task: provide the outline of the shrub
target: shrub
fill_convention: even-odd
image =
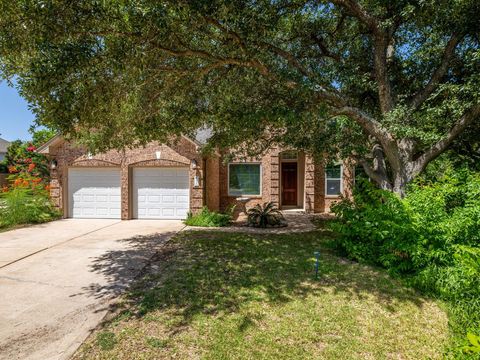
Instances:
[[[52,220],[60,215],[51,202],[49,197],[48,188],[43,184],[42,179],[26,173],[21,176],[13,174],[10,178],[11,182],[11,187],[4,187],[0,195],[0,227],[7,227],[21,224],[40,223]]]
[[[411,222],[411,214],[399,198],[393,193],[376,189],[368,184],[361,186],[361,190],[355,192],[354,201],[345,200],[334,205],[332,209],[337,216],[337,220],[329,224],[333,230],[341,235],[339,246],[350,257],[357,260],[383,266],[396,271],[407,272],[412,270],[412,264],[409,251],[416,234]]]
[[[269,202],[262,205],[258,204],[252,208],[247,211],[248,219],[248,224],[255,227],[260,227],[265,228],[268,226],[285,226],[284,218],[279,209],[278,209],[273,202]]]
[[[404,278],[412,285],[426,293],[447,301],[450,305],[453,329],[459,335],[464,336],[466,329],[476,333],[480,327],[480,174],[470,173],[466,171],[458,171],[454,173],[448,172],[438,181],[413,184],[408,190],[406,198],[402,200],[392,193],[376,189],[370,184],[363,184],[355,192],[353,201],[345,200],[331,208],[338,217],[331,224],[332,229],[340,234],[337,246],[351,258],[385,267],[391,272]]]
[[[17,187],[2,193],[0,197],[0,227],[5,227],[23,224],[40,223],[50,221],[58,217],[59,215],[57,211],[52,205],[46,192],[42,193],[36,192],[30,188]]]
[[[184,222],[185,224],[190,226],[209,227],[221,227],[228,226],[232,220],[232,216],[234,208],[230,208],[226,213],[221,213],[210,211],[207,207],[203,207],[201,211],[197,214],[188,213],[187,218]]]

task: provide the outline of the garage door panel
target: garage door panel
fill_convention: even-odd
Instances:
[[[172,208],[163,208],[162,211],[162,215],[164,216],[168,216],[170,217],[175,216],[175,210]]]
[[[184,195],[177,195],[176,198],[176,202],[180,204],[188,204],[189,202],[189,197]]]
[[[121,214],[120,170],[117,168],[69,168],[68,185],[69,194],[68,198],[69,206],[69,216],[77,218],[120,218]]]
[[[171,204],[175,203],[175,196],[171,195],[166,195],[162,196],[162,203],[165,204]]]
[[[186,218],[188,213],[188,209],[176,209],[176,214],[177,216],[182,218]]]
[[[133,188],[134,210],[134,217],[141,219],[185,219],[189,208],[189,172],[188,168],[135,168],[133,174]]]

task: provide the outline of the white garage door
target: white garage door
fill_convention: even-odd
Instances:
[[[121,213],[120,169],[115,168],[70,168],[68,175],[68,192],[69,216],[75,218],[107,218],[120,219]]]
[[[185,219],[189,208],[189,172],[188,168],[135,168],[133,172],[133,189],[134,217],[140,219]]]

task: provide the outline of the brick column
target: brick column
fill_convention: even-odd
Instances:
[[[305,154],[305,205],[304,203],[305,212],[309,213],[313,213],[315,208],[315,166],[314,161],[312,156],[308,154]]]
[[[121,220],[128,220],[132,218],[132,210],[130,205],[134,206],[131,198],[130,185],[131,181],[131,177],[130,170],[128,165],[122,162],[121,169]]]
[[[62,217],[65,218],[67,217],[67,209],[64,208],[63,203],[64,203],[63,192],[64,188],[61,185],[60,177],[60,173],[58,169],[50,169],[50,183],[49,181],[50,188],[50,197],[55,207],[62,212]]]
[[[321,212],[325,212],[326,207],[325,180],[325,168],[324,164],[319,162],[315,162],[314,165],[314,192],[315,190],[314,212],[318,213]]]
[[[270,201],[274,203],[277,207],[280,206],[280,171],[279,152],[278,148],[274,148],[276,149],[272,149],[270,159]],[[264,169],[265,172],[268,169]]]
[[[204,193],[205,180],[204,177],[203,159],[199,156],[196,156],[195,158],[197,165],[195,169],[190,165],[189,177],[190,187],[190,211],[195,214],[199,212],[205,204]],[[194,187],[194,178],[197,176],[199,180],[199,185]]]
[[[204,202],[210,210],[215,211],[220,211],[220,159],[217,155],[210,155],[205,162],[206,168],[204,174],[206,177],[204,181],[206,191],[204,191],[206,198]]]

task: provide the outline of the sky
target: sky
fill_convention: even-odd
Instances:
[[[0,82],[0,137],[6,140],[10,141],[18,139],[27,140],[31,138],[31,136],[28,131],[34,120],[34,115],[29,111],[27,102],[18,94],[16,89],[9,87],[6,82]]]

